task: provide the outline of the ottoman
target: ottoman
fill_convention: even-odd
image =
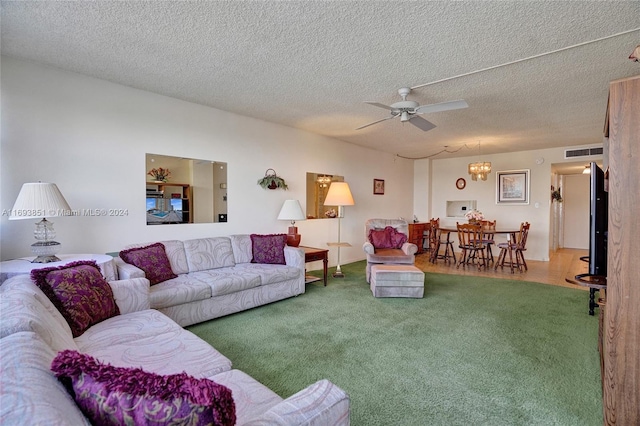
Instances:
[[[400,265],[380,264],[371,266],[371,272],[370,287],[374,297],[397,297],[422,298],[424,293],[424,273],[416,267],[412,265]]]

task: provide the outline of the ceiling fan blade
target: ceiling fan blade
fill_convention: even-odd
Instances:
[[[410,123],[424,131],[428,131],[436,127],[437,126],[422,117],[416,116],[414,116],[409,119]]]
[[[390,106],[386,105],[376,102],[365,101],[365,103],[375,106],[392,111],[395,109]]]
[[[415,113],[421,114],[445,111],[458,109],[467,108],[468,104],[463,100],[454,100],[456,101],[451,101],[433,104],[420,106],[415,109]]]
[[[354,130],[359,130],[384,121],[397,117],[399,115],[391,115],[391,116],[372,122],[357,128]]]

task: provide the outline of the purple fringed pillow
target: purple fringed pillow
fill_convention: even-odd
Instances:
[[[386,228],[382,230],[371,229],[369,232],[369,241],[376,249],[385,248],[391,248],[390,235]]]
[[[401,248],[404,243],[407,242],[407,235],[404,234],[398,231],[394,228],[390,226],[386,228],[391,230],[389,232],[390,242],[393,248]]]
[[[162,376],[136,368],[115,367],[101,362],[88,355],[70,350],[59,352],[52,362],[51,369],[62,383],[70,389],[77,405],[92,424],[107,425],[165,425],[169,424],[208,425],[234,425],[236,420],[235,406],[230,389],[207,379],[197,379],[184,373]]]
[[[106,319],[121,314],[115,301],[111,287],[102,275],[95,261],[77,261],[58,267],[50,267],[31,271],[31,278],[52,302],[67,321],[74,337],[80,336],[89,327]]]
[[[252,250],[253,256],[252,263],[275,264],[286,264],[284,252],[284,248],[286,244],[287,238],[287,234],[275,234],[265,235],[251,234],[250,236],[252,243]]]
[[[155,243],[144,247],[134,248],[121,251],[119,255],[122,260],[137,267],[145,272],[145,277],[150,280],[150,285],[152,285],[177,277],[173,272],[163,244],[161,243]]]

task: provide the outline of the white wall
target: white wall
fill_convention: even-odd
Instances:
[[[2,116],[0,174],[0,210],[11,209],[22,184],[38,180],[56,183],[73,209],[127,209],[129,215],[116,217],[102,216],[59,217],[52,220],[65,253],[116,252],[129,243],[247,233],[265,233],[286,232],[288,223],[275,220],[284,199],[296,198],[304,205],[306,172],[323,172],[343,175],[351,187],[356,205],[345,208],[345,217],[342,221],[342,241],[353,243],[353,248],[341,249],[341,264],[363,259],[364,221],[372,217],[413,217],[413,162],[325,137],[104,81],[2,56],[1,68]],[[146,226],[143,198],[145,194],[145,153],[151,153],[223,161],[228,163],[228,223]],[[34,220],[9,221],[5,213],[0,218],[1,260],[30,255],[29,245],[33,243]],[[303,245],[322,247],[337,239],[337,220],[322,219],[297,222]],[[289,184],[290,191],[261,189],[256,182],[271,167]],[[372,195],[373,177],[385,180],[385,196]],[[330,249],[330,264],[335,265],[336,250]]]
[[[496,219],[499,227],[518,227],[523,220],[531,223],[527,245],[526,259],[549,261],[551,215],[550,187],[551,183],[551,163],[575,162],[575,160],[564,160],[564,147],[544,150],[528,151],[504,154],[482,155],[482,161],[491,161],[493,170],[489,175],[487,181],[472,181],[467,171],[468,163],[478,161],[477,155],[468,157],[449,159],[432,159],[418,160],[414,167],[415,171],[430,169],[430,181],[415,182],[415,188],[427,186],[430,196],[430,208],[429,217],[439,217],[443,224],[455,226],[456,221],[463,220],[446,217],[446,200],[477,200],[477,208],[490,220]],[[504,171],[530,168],[530,203],[526,205],[505,205],[496,203],[496,171]],[[460,176],[468,182],[463,190],[457,190],[455,183]],[[423,217],[424,201],[419,204],[415,201],[415,209],[420,208],[419,220]],[[427,179],[417,175],[415,179]],[[535,160],[543,159],[541,165]],[[429,163],[429,166],[421,163]]]
[[[562,247],[568,248],[589,249],[590,194],[590,175],[580,174],[574,175],[566,175],[563,180],[562,195],[563,199],[562,208],[564,209],[563,220],[563,236]]]

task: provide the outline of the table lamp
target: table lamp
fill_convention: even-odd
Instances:
[[[288,229],[287,240],[287,245],[294,247],[298,247],[300,243],[301,237],[297,232],[297,228],[295,225],[295,220],[305,220],[305,216],[298,200],[285,200],[285,201],[277,218],[279,220],[287,220],[291,221],[291,225]]]
[[[348,183],[344,182],[332,182],[330,186],[326,197],[324,201],[324,206],[338,206],[338,212],[337,216],[338,220],[338,243],[328,243],[329,246],[337,246],[338,250],[337,255],[337,265],[335,273],[332,276],[336,278],[344,278],[344,275],[341,270],[340,261],[340,247],[344,246],[348,247],[352,246],[348,243],[342,243],[340,240],[340,234],[341,218],[344,217],[344,206],[355,204]]]
[[[52,240],[56,237],[52,222],[47,221],[46,217],[53,217],[71,215],[71,209],[55,183],[24,183],[13,207],[9,220],[43,218],[36,225],[34,235],[37,242],[31,245],[31,252],[37,256],[32,263],[46,263],[60,261],[55,255],[61,248],[60,243]]]

